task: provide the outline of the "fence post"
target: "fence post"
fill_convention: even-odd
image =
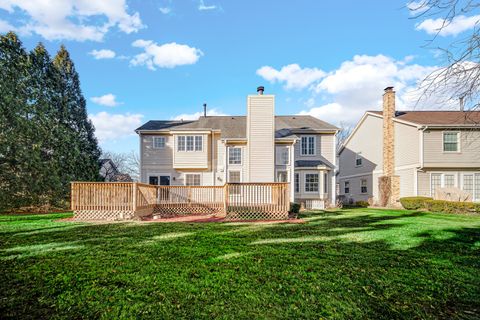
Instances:
[[[135,212],[137,208],[137,184],[135,181],[133,184],[133,211]]]
[[[224,188],[224,213],[227,214],[228,201],[229,195],[229,184],[227,183],[225,183]]]
[[[71,211],[74,211],[74,184],[76,183],[72,182],[71,183],[71,188],[70,193],[71,191],[70,198],[70,203]]]

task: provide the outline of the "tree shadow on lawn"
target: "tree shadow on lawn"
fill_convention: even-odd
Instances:
[[[456,223],[422,212],[391,214],[342,212],[311,215],[311,222],[301,225],[268,225],[263,228],[245,229],[250,225],[228,224],[156,224],[140,225],[128,224],[87,225],[82,228],[16,236],[14,242],[8,242],[9,248],[26,247],[26,253],[37,254],[0,262],[3,272],[0,276],[0,289],[5,297],[0,303],[0,315],[39,318],[55,315],[62,317],[106,317],[111,318],[134,317],[141,313],[143,318],[170,317],[210,318],[214,317],[327,318],[474,318],[479,314],[480,288],[480,229],[466,222]],[[40,252],[43,245],[50,250],[56,243],[63,247],[68,242],[82,247],[69,250]],[[1,251],[1,255],[13,253]]]

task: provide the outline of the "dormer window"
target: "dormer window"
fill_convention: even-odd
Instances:
[[[301,139],[301,155],[315,155],[315,136],[303,136]]]

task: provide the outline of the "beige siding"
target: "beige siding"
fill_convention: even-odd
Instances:
[[[209,135],[203,134],[173,134],[174,141],[173,158],[173,167],[180,169],[188,169],[192,168],[197,169],[208,169],[208,161],[210,154],[210,142]],[[202,141],[203,145],[202,151],[177,151],[178,137],[181,135],[199,135],[203,137]]]
[[[419,148],[420,148],[419,143],[420,130],[415,127],[395,122],[395,166],[398,167],[410,165],[420,165]]]
[[[428,130],[424,132],[424,168],[433,167],[456,168],[476,168],[480,167],[480,130],[468,130],[460,131],[460,152],[456,153],[443,152],[443,130]]]
[[[367,115],[364,121],[353,135],[348,143],[339,155],[339,178],[347,177],[352,175],[365,174],[370,174],[374,171],[382,170],[382,152],[383,142],[382,138],[383,120],[379,118],[369,115]],[[357,153],[360,153],[363,160],[362,166],[357,167],[355,163],[355,157]]]
[[[308,134],[304,136],[315,136],[315,145],[316,155],[301,155],[301,139],[296,143],[294,149],[294,154],[295,160],[320,160],[326,163],[327,165],[332,166],[335,164],[334,141],[334,134]],[[302,134],[298,136],[301,138]]]
[[[274,138],[275,123],[274,118],[274,95],[258,95],[254,96],[248,96],[247,107],[247,127],[248,149],[249,182],[273,182],[275,173],[274,160],[275,145]]]
[[[422,171],[418,171],[417,174],[417,192],[418,196],[425,196],[429,197],[430,195],[430,174],[427,172]]]
[[[414,168],[410,168],[412,169],[396,170],[394,175],[398,175],[400,178],[400,197],[404,197],[415,196],[415,191],[414,187],[415,181],[414,173],[416,169]]]
[[[171,166],[173,157],[173,137],[170,135],[141,135],[141,143],[142,161],[144,165]],[[165,148],[161,149],[157,149],[153,147],[153,137],[165,137],[166,141]]]
[[[248,182],[247,170],[246,169],[247,153],[246,155],[247,146],[244,144],[230,144],[226,147],[226,149],[224,145],[224,149],[227,155],[226,161],[226,182],[228,182],[228,172],[231,171],[240,171],[241,173],[241,182]],[[241,164],[231,164],[229,163],[228,154],[228,148],[232,148],[230,147],[240,148],[241,150],[241,158],[242,156]]]

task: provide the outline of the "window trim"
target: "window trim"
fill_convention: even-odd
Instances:
[[[153,149],[165,149],[166,145],[166,137],[162,136],[154,136],[153,138],[152,145]],[[159,139],[163,140],[163,146],[161,147],[157,147],[156,144],[156,140]]]
[[[442,149],[443,153],[451,154],[454,153],[461,153],[461,131],[455,131],[445,130],[447,131],[442,131]],[[457,136],[457,150],[453,151],[446,151],[445,148],[445,134],[447,133],[455,133]]]
[[[185,173],[184,176],[184,185],[187,186],[202,186],[202,177],[201,173]],[[188,185],[187,182],[187,176],[194,176],[197,175],[199,176],[199,184],[197,185]]]
[[[304,192],[310,194],[318,194],[320,191],[320,177],[319,173],[306,172],[305,174],[304,172]],[[307,175],[317,175],[317,191],[307,191],[307,187],[306,189],[307,183]]]
[[[241,147],[239,146],[229,146],[228,149],[228,164],[231,165],[242,165],[243,163],[243,151]],[[230,150],[232,150],[233,149],[239,149],[240,151],[240,162],[238,163],[232,163],[231,161],[231,157]]]
[[[360,181],[360,190],[361,194],[368,194],[368,180],[365,178],[361,178]],[[363,186],[364,188],[363,183],[365,180],[365,191],[363,191]]]
[[[176,142],[176,151],[179,152],[203,152],[204,146],[204,136],[202,135],[183,134],[181,135],[177,135],[175,140]],[[188,142],[190,139],[188,138],[191,138],[192,145],[192,149],[190,151]],[[197,149],[197,141],[199,140],[201,141],[200,148],[201,149]],[[181,138],[183,141],[183,147],[181,150],[180,146],[180,142]]]
[[[458,176],[458,172],[456,171],[449,172],[441,171],[431,171],[429,174],[429,187],[430,197],[434,197],[433,189],[432,186],[433,186],[432,181],[432,175],[437,174],[441,175],[440,176],[440,188],[445,188],[445,175],[453,175],[454,177],[454,188],[458,188],[462,190],[463,190],[463,172],[462,175],[462,181],[461,187],[459,187],[460,183]]]
[[[302,135],[300,141],[300,155],[303,156],[316,156],[317,154],[317,137],[314,135]],[[310,137],[314,138],[313,139],[313,152],[312,154],[308,153],[309,149],[308,147]],[[303,145],[302,147],[303,142],[303,138],[307,138],[307,153],[303,153]]]

